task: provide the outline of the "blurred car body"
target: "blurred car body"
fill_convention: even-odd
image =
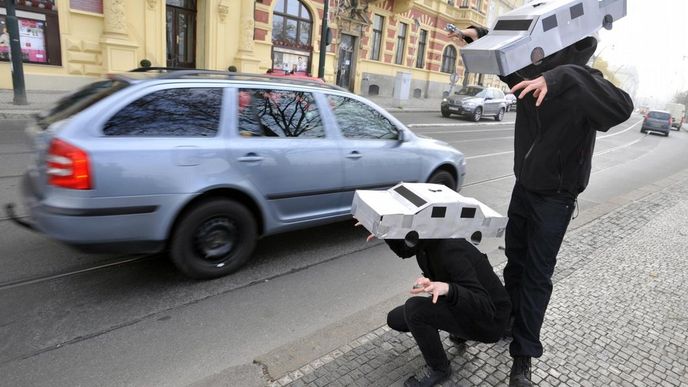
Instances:
[[[386,189],[402,181],[440,183],[457,190],[463,183],[465,171],[464,154],[443,142],[417,136],[386,111],[367,100],[335,86],[283,77],[192,70],[153,74],[140,72],[117,75],[90,85],[66,97],[27,130],[35,146],[35,159],[23,177],[22,192],[30,220],[18,219],[9,205],[7,213],[17,222],[73,246],[92,251],[157,252],[167,248],[175,265],[186,275],[196,278],[212,278],[233,272],[249,259],[258,237],[351,218],[350,210],[355,189]]]
[[[645,116],[640,131],[643,133],[650,132],[654,132],[664,134],[664,136],[669,136],[669,132],[672,124],[672,118],[670,113],[665,111],[657,110],[650,110]]]
[[[509,93],[505,95],[506,105],[506,111],[508,112],[516,108],[517,99],[514,94],[510,93]]]
[[[664,110],[668,111],[671,115],[672,119],[672,127],[677,129],[675,130],[680,130],[680,129],[685,121],[686,109],[685,105],[677,103],[667,103]]]
[[[494,88],[485,88],[481,86],[465,86],[455,93],[444,98],[441,103],[441,112],[444,117],[448,117],[452,114],[456,114],[467,117],[477,122],[484,116],[492,116],[498,121],[502,120],[506,111],[506,100],[504,94],[501,90]]]

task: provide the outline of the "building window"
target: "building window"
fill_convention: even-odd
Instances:
[[[476,3],[475,9],[479,11],[480,12],[481,12],[482,6],[482,0],[477,0]]]
[[[58,17],[54,0],[39,0],[21,5],[17,3],[16,10],[23,63],[61,65],[61,58],[60,37]],[[4,1],[0,0],[0,61],[10,61],[10,42],[6,24],[6,11],[4,7]]]
[[[463,0],[460,6],[462,8],[468,8],[469,6],[469,0]]]
[[[455,72],[456,64],[457,52],[455,47],[448,45],[444,50],[442,60],[441,72],[450,73],[450,74]]]
[[[312,19],[310,14],[304,5],[298,0],[278,0],[274,9],[273,16],[273,44],[281,46],[295,48],[310,49],[311,43]]]
[[[397,50],[395,59],[395,63],[400,65],[404,63],[406,37],[408,28],[408,25],[405,23],[399,23],[397,34]]]
[[[427,30],[421,30],[419,36],[419,40],[417,52],[416,63],[416,68],[424,68],[425,64],[425,54],[427,42]]]
[[[273,50],[273,72],[280,71],[287,73],[293,73],[310,74],[310,69],[312,46],[312,18],[307,8],[298,0],[277,0],[273,14],[273,30],[272,34]]]
[[[382,16],[375,14],[373,21],[372,46],[370,59],[375,60],[380,60],[381,46],[382,42],[384,19]]]

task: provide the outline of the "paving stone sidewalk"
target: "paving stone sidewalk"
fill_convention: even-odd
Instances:
[[[688,386],[688,205],[688,173],[684,171],[676,182],[661,190],[624,206],[567,234],[559,255],[554,278],[555,286],[542,331],[544,355],[533,362],[533,382],[540,386]],[[334,351],[272,382],[270,386],[399,386],[424,364],[412,336],[391,330],[385,325]],[[443,386],[507,386],[511,360],[508,354],[508,339],[491,345],[470,342],[465,353],[458,353],[443,333],[443,339],[452,363],[453,375]],[[501,265],[494,270],[501,273]]]

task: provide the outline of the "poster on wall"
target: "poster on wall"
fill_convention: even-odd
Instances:
[[[45,21],[21,18],[18,18],[19,26],[20,44],[24,62],[39,63],[48,63],[45,45]],[[5,60],[10,60],[9,53],[10,49],[9,44],[9,34],[7,33],[5,16],[0,19],[0,27],[2,30],[0,37],[0,59]]]
[[[45,22],[43,21],[27,19],[19,19],[20,41],[23,55],[25,61],[37,63],[47,63],[47,58],[45,46]]]
[[[275,49],[273,55],[273,67],[272,69],[273,73],[287,73],[305,76],[309,76],[310,53],[292,50]]]

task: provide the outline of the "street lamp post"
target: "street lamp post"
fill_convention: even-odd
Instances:
[[[27,100],[24,79],[22,56],[19,34],[18,22],[15,9],[15,0],[6,0],[6,23],[10,40],[10,48],[11,66],[14,95],[14,105],[27,105]]]
[[[329,0],[324,0],[324,5],[322,25],[321,31],[320,44],[319,62],[318,69],[318,78],[324,80],[325,70],[325,64],[327,44],[328,19],[329,17]]]

